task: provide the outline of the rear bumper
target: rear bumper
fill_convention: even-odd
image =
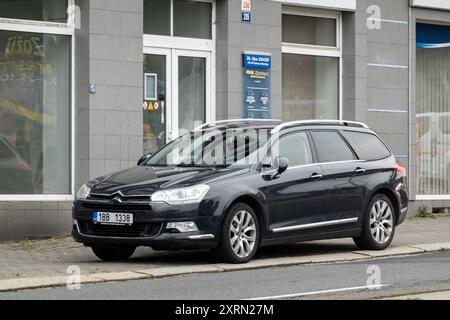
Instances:
[[[403,187],[398,190],[397,189],[396,195],[398,199],[399,207],[399,214],[397,224],[398,225],[402,224],[405,220],[408,214],[409,197],[407,189]]]

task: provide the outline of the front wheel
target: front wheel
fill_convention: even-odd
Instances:
[[[237,203],[230,208],[229,213],[225,219],[222,229],[220,244],[216,250],[217,256],[222,260],[232,263],[246,263],[252,259],[256,253],[259,243],[259,226],[256,214],[252,208],[246,204],[242,203]]]
[[[121,247],[123,246],[116,247],[94,246],[92,246],[92,250],[96,256],[100,259],[104,261],[121,261],[129,259],[133,254],[136,249],[136,247]]]
[[[390,245],[393,239],[395,232],[396,223],[393,205],[392,204],[389,198],[382,194],[377,194],[371,201],[363,223],[361,236],[353,239],[355,243],[360,249],[367,250],[384,250]]]

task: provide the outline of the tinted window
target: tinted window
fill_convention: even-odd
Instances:
[[[323,132],[312,132],[312,134],[317,151],[319,160],[319,162],[324,163],[333,162],[354,160],[354,156],[352,152],[348,146],[345,142],[337,132],[329,131],[325,131]]]
[[[343,132],[343,134],[357,154],[361,160],[376,160],[383,159],[389,156],[390,152],[378,137],[372,134],[356,132],[350,132],[346,131],[348,132]]]
[[[13,153],[7,144],[0,138],[0,160],[11,159],[15,157]]]
[[[284,136],[280,138],[279,144],[276,144],[274,148],[272,148],[272,159],[278,156],[286,157],[289,161],[289,166],[292,167],[309,164],[313,163],[312,155],[307,135],[305,132],[299,132]]]

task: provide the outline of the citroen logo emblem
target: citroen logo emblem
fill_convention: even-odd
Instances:
[[[122,198],[120,196],[117,196],[113,199],[115,202],[122,203]]]

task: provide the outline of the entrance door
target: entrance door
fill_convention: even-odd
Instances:
[[[206,122],[211,121],[215,118],[211,101],[211,53],[199,51],[167,49],[145,48],[144,54],[144,150],[146,154],[153,153],[164,144]]]

